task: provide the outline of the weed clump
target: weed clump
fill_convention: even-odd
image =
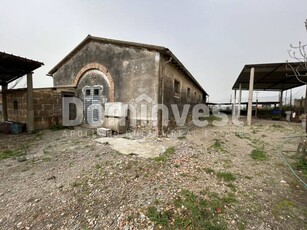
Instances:
[[[222,219],[219,215],[225,211],[225,207],[226,205],[237,201],[236,200],[233,195],[226,196],[221,198],[215,193],[209,193],[205,192],[204,196],[209,198],[205,199],[200,196],[195,194],[191,191],[183,189],[180,193],[168,206],[167,208],[156,208],[155,206],[151,206],[147,208],[147,215],[149,219],[153,222],[158,225],[158,228],[169,229],[227,229],[226,223]]]
[[[161,154],[157,157],[154,158],[155,161],[160,162],[165,162],[175,153],[175,149],[174,147],[170,147],[168,148]]]
[[[25,154],[25,152],[21,150],[13,150],[7,149],[0,152],[0,160],[11,158],[15,159],[18,158],[18,159],[24,156]]]
[[[236,177],[233,173],[229,172],[218,172],[217,175],[218,178],[223,179],[223,180],[228,182],[236,180]]]
[[[294,163],[295,169],[300,170],[298,171],[302,171],[303,175],[303,176],[307,178],[307,158],[304,156],[301,157]]]
[[[267,160],[267,156],[264,150],[259,149],[257,148],[258,149],[253,149],[250,155],[251,155],[252,159],[259,161],[262,161]]]
[[[210,154],[212,152],[210,151],[223,152],[227,152],[224,148],[223,146],[223,142],[221,140],[217,139],[213,140],[215,141],[208,149]]]

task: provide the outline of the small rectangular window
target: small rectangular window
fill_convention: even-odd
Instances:
[[[94,95],[97,96],[99,95],[99,89],[94,89]]]
[[[187,91],[187,98],[190,99],[191,97],[191,90],[188,86]]]
[[[89,89],[87,89],[85,93],[86,93],[86,96],[90,96],[91,94],[91,90]]]
[[[199,102],[201,102],[201,95],[199,95]]]
[[[174,93],[178,95],[180,94],[180,82],[176,80],[174,80]]]
[[[18,102],[19,101],[15,100],[13,102],[13,108],[14,110],[18,110]]]

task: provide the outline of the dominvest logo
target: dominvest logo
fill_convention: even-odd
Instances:
[[[214,106],[210,109],[206,104],[194,104],[196,105],[186,104],[180,107],[176,104],[171,104],[169,107],[163,104],[156,104],[153,99],[146,94],[142,94],[130,103],[110,102],[102,102],[98,100],[93,100],[92,104],[85,106],[83,101],[76,97],[63,97],[62,102],[62,108],[63,126],[76,126],[84,122],[88,123],[91,127],[98,127],[102,125],[106,116],[111,117],[117,117],[126,118],[129,114],[129,123],[131,126],[135,126],[138,120],[151,120],[153,125],[157,127],[159,118],[160,117],[163,126],[167,126],[170,122],[171,114],[177,126],[184,126],[186,123],[190,114],[192,115],[192,121],[196,126],[203,127],[209,125],[208,119],[211,115],[215,118],[212,122],[212,126],[225,126],[229,121],[227,114],[220,112],[219,106]],[[234,125],[239,126],[245,124],[241,121],[239,121],[237,116],[232,116],[231,120]],[[74,108],[74,116],[71,115],[71,108]],[[127,122],[123,118],[121,122]],[[140,125],[146,126],[146,122]]]

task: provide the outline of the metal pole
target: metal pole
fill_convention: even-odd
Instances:
[[[252,122],[252,110],[253,94],[254,78],[255,69],[253,66],[250,71],[250,75],[249,88],[248,105],[247,116],[247,125],[250,126],[251,126]]]
[[[304,108],[304,112],[306,115],[307,111],[307,84],[306,87],[305,95]]]
[[[283,100],[283,91],[280,91],[280,95],[279,104],[280,110],[282,110],[283,102],[282,98]]]
[[[241,99],[242,93],[241,82],[239,85],[239,94],[238,109],[238,120],[240,118],[241,108]]]
[[[258,108],[258,99],[256,99],[256,103],[255,114],[255,118],[257,118]]]
[[[237,90],[234,90],[234,95],[233,108],[232,115],[235,116],[236,116],[236,101],[237,99],[236,98]]]

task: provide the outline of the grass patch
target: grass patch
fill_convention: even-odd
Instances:
[[[38,140],[42,139],[42,133],[40,132],[36,132],[34,135],[36,139],[40,139]]]
[[[26,156],[27,155],[24,155],[20,156],[16,158],[18,162],[23,162],[28,160]]]
[[[284,129],[284,126],[283,126],[279,124],[274,124],[269,127],[272,128],[274,130],[280,130]]]
[[[213,144],[208,148],[210,154],[211,152],[211,150],[219,152],[226,152],[226,151],[223,147],[223,142],[221,140],[217,139],[215,139]]]
[[[208,174],[214,174],[215,172],[216,171],[211,168],[204,168],[204,171]]]
[[[210,125],[212,125],[213,121],[220,121],[223,119],[218,117],[217,117],[213,115],[211,115],[207,117],[200,117],[199,120],[202,121],[206,120],[209,124]]]
[[[186,136],[184,135],[180,136],[178,136],[177,139],[181,140],[186,139]]]
[[[163,212],[159,212],[156,207],[152,206],[151,206],[147,208],[147,215],[150,220],[161,226],[163,226],[165,227],[169,225],[169,222],[172,216],[172,212],[168,210]]]
[[[160,162],[165,162],[175,153],[175,149],[174,147],[170,147],[168,148],[161,154],[157,157],[153,158],[155,161]]]
[[[53,125],[49,128],[49,130],[54,131],[62,130],[66,128],[60,124],[55,124]]]
[[[245,138],[244,137],[243,134],[239,132],[235,132],[235,136],[241,139]]]
[[[267,156],[264,150],[258,149],[253,149],[250,155],[251,155],[252,159],[256,160],[261,161],[267,160]]]
[[[222,143],[219,139],[215,139],[215,141],[213,145],[212,146],[212,147],[217,149],[222,147]]]
[[[293,209],[296,207],[294,203],[290,200],[285,199],[278,202],[273,206],[272,211],[273,215],[276,217],[278,217],[282,215],[288,215],[292,216],[293,212]]]
[[[219,172],[218,171],[217,176],[219,179],[223,179],[223,180],[228,182],[236,180],[236,177],[233,173],[229,172]]]
[[[225,185],[230,188],[233,192],[236,192],[237,190],[236,186],[232,183],[229,183]]]
[[[19,150],[14,150],[6,149],[8,150],[4,150],[0,152],[0,160],[11,158],[15,159],[19,157],[21,157],[25,155],[25,151]]]
[[[245,176],[246,179],[250,180],[254,177],[251,176]]]
[[[222,161],[223,163],[223,167],[225,168],[229,168],[233,167],[233,163],[232,160],[228,159],[226,159]]]
[[[295,169],[301,171],[302,171],[304,177],[307,177],[307,158],[303,156],[299,158],[294,164]]]
[[[128,170],[132,169],[135,164],[135,162],[131,161],[130,160],[127,164],[126,163],[124,167],[122,167],[126,170]]]
[[[42,161],[46,162],[50,162],[52,160],[52,156],[48,155],[44,155],[42,158]]]
[[[78,187],[83,185],[84,184],[80,181],[75,181],[70,185],[73,187]]]
[[[98,170],[102,168],[102,166],[98,163],[96,163],[95,168]]]
[[[226,223],[219,214],[223,213],[225,211],[224,207],[228,204],[235,202],[237,200],[232,196],[227,196],[220,198],[217,194],[204,192],[203,196],[208,198],[206,199],[202,198],[202,196],[194,194],[194,193],[188,190],[182,190],[178,196],[169,204],[167,209],[158,209],[153,206],[147,207],[147,215],[150,220],[156,224],[158,228],[167,229],[227,229]]]

